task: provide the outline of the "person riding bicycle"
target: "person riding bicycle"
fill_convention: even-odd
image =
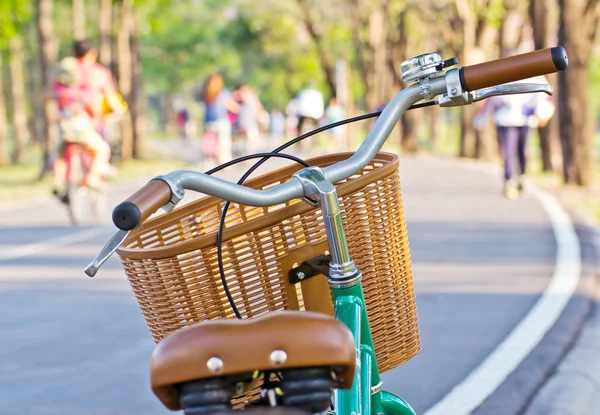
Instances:
[[[98,54],[97,50],[93,45],[91,41],[87,39],[75,41],[73,50],[74,56],[77,60],[80,77],[80,81],[79,88],[86,99],[85,104],[86,110],[92,118],[94,122],[96,130],[104,137],[104,125],[107,113],[107,107],[111,113],[125,113],[126,107],[116,91],[112,76],[108,68],[97,62]]]
[[[60,194],[64,185],[65,174],[63,152],[65,145],[69,143],[82,145],[92,154],[92,162],[86,180],[88,186],[102,188],[104,184],[103,177],[116,174],[116,169],[109,164],[110,154],[110,146],[97,131],[97,125],[87,109],[90,105],[89,98],[81,89],[81,75],[79,69],[79,64],[75,58],[67,57],[60,62],[56,81],[53,92],[59,108],[59,125],[61,142],[58,160],[55,169],[55,194]]]

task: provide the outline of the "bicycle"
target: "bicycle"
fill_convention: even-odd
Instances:
[[[241,158],[262,158],[237,184],[211,177],[209,172],[176,171],[152,180],[113,211],[113,222],[120,229],[85,271],[90,277],[117,250],[154,339],[158,342],[151,360],[151,380],[153,392],[167,408],[191,414],[230,414],[245,406],[247,414],[303,414],[327,411],[342,415],[367,414],[415,415],[407,401],[383,390],[380,374],[415,356],[420,350],[415,303],[397,170],[397,156],[378,152],[404,111],[427,105],[454,106],[467,105],[494,95],[538,92],[553,93],[549,85],[506,83],[567,69],[567,52],[560,46],[475,65],[449,69],[458,63],[456,59],[443,60],[435,53],[420,55],[401,64],[403,78],[409,85],[386,106],[356,153],[320,157],[307,162],[281,152],[290,142],[274,151]],[[276,155],[302,164],[303,168],[288,167],[241,185],[259,164]],[[183,197],[185,188],[213,196],[173,210]],[[169,213],[147,221],[161,206]],[[231,202],[235,203],[233,215],[226,215]],[[382,292],[383,285],[393,290],[393,296]],[[364,277],[358,264],[367,264]],[[316,131],[344,124],[347,120]],[[391,345],[402,350],[387,350]]]
[[[66,194],[60,199],[66,204],[71,222],[75,226],[79,226],[90,220],[99,220],[104,217],[107,199],[107,194],[105,189],[99,189],[88,186],[86,180],[92,161],[93,156],[90,152],[84,145],[75,143],[65,143],[64,152],[64,157],[66,168]]]

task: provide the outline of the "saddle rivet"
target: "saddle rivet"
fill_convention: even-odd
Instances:
[[[223,362],[220,358],[216,357],[211,357],[207,362],[207,366],[209,370],[213,373],[217,373],[221,371],[223,367]]]
[[[287,359],[287,354],[282,350],[275,350],[271,353],[270,358],[271,362],[275,365],[280,365],[285,363]]]

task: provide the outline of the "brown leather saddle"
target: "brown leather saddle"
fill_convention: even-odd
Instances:
[[[321,313],[301,311],[278,311],[265,314],[256,318],[237,320],[221,320],[207,321],[186,327],[173,333],[164,339],[156,346],[151,359],[151,384],[153,392],[167,408],[174,410],[182,409],[177,385],[191,381],[255,372],[274,371],[296,368],[327,367],[333,372],[334,388],[347,389],[352,385],[356,361],[356,353],[352,334],[344,324],[333,317]]]

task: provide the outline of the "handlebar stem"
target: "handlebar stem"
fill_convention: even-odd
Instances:
[[[320,204],[331,256],[329,267],[328,283],[333,288],[349,288],[356,285],[360,282],[362,274],[355,265],[350,255],[342,219],[342,214],[335,186],[324,177],[323,169],[316,167],[309,167],[297,172],[294,176],[302,183],[305,195],[314,199]]]

